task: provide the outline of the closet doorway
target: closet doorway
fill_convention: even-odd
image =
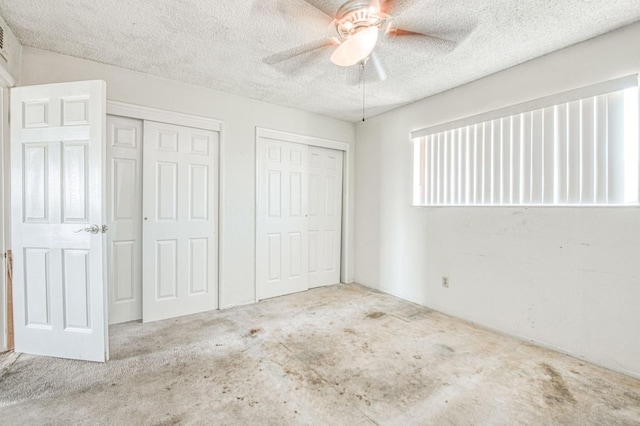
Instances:
[[[12,246],[14,253],[14,295],[15,351],[26,353],[103,362],[108,360],[108,317],[112,323],[141,319],[151,321],[218,308],[218,159],[221,122],[212,119],[106,101],[106,82],[98,80],[19,87],[11,90],[11,204]]]
[[[343,174],[345,154],[340,143],[304,136],[259,129],[257,135],[257,198],[256,255],[257,269],[256,278],[257,300],[308,290],[310,288],[340,283],[341,273]]]
[[[220,124],[212,120],[135,107],[117,103],[109,103],[107,119],[107,217],[108,223],[107,246],[109,324],[138,320],[146,322],[218,309],[218,196]]]

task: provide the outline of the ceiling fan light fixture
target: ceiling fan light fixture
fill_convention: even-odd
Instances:
[[[379,9],[376,5],[379,2],[370,0],[349,0],[339,8],[335,16],[334,24],[339,35],[342,39],[347,39],[364,29],[372,26],[383,27],[384,20]]]
[[[376,46],[379,34],[379,29],[376,25],[361,30],[354,34],[342,43],[333,53],[331,57],[331,61],[338,66],[351,66],[356,64],[368,57]]]

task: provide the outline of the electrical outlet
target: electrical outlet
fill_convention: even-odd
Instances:
[[[442,286],[445,288],[449,288],[449,282],[448,277],[442,277]]]

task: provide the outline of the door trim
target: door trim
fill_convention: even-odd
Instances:
[[[218,288],[218,310],[222,305],[222,293],[223,261],[224,251],[222,245],[225,219],[223,205],[225,181],[225,165],[224,156],[226,140],[224,121],[214,118],[194,115],[144,106],[107,99],[106,115],[111,115],[170,124],[207,130],[211,130],[219,133],[218,154],[218,185],[217,214],[218,220],[216,237],[218,270],[217,284]],[[144,159],[144,145],[142,155]]]
[[[0,353],[8,349],[9,326],[8,321],[8,292],[6,276],[8,271],[6,253],[11,247],[11,222],[10,189],[11,185],[10,178],[11,173],[10,154],[10,148],[11,144],[9,122],[9,107],[10,103],[9,90],[16,86],[16,81],[4,66],[0,66],[0,119],[3,123],[0,127],[0,214],[0,257]]]
[[[254,245],[254,297],[256,304],[259,300],[258,247],[258,235],[263,226],[258,210],[259,167],[262,159],[259,145],[262,138],[273,139],[300,144],[344,151],[342,193],[342,230],[340,280],[345,283],[350,282],[351,266],[349,251],[351,246],[349,237],[352,224],[349,213],[351,205],[350,200],[350,168],[351,158],[350,145],[345,142],[331,140],[317,137],[270,129],[256,126],[256,133],[255,156],[256,160],[255,167],[255,222]]]
[[[9,88],[0,82],[0,118],[1,122],[0,127],[0,353],[9,349],[9,322],[8,313],[9,297],[7,284],[8,262],[7,251],[11,246],[10,238],[11,238],[10,181],[11,168],[9,151],[10,147],[9,110]]]
[[[196,128],[206,130],[221,132],[223,121],[212,118],[159,109],[151,107],[137,105],[111,100],[107,100],[107,114],[158,122]]]

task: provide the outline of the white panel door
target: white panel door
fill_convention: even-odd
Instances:
[[[308,277],[307,270],[308,260],[307,223],[308,147],[305,145],[268,139],[263,139],[259,145],[259,158],[262,163],[258,167],[258,217],[260,221],[257,241],[258,265],[258,298],[262,299],[308,290]]]
[[[104,267],[103,203],[103,158],[105,122],[105,84],[102,80],[15,88],[11,91],[12,215],[12,242],[14,257],[14,315],[16,352],[104,362],[108,357],[108,341],[106,311],[106,291]]]
[[[144,121],[143,192],[143,321],[146,322],[217,309],[218,305],[217,227],[218,173],[218,155],[219,133],[211,131],[148,121]]]
[[[309,146],[308,211],[308,256],[309,288],[340,283],[340,262],[342,218],[342,187],[343,165],[343,152],[325,148]]]
[[[109,323],[114,324],[142,319],[142,313],[142,154],[142,121],[129,118],[107,115],[107,218],[109,229],[107,236],[108,257]]]

